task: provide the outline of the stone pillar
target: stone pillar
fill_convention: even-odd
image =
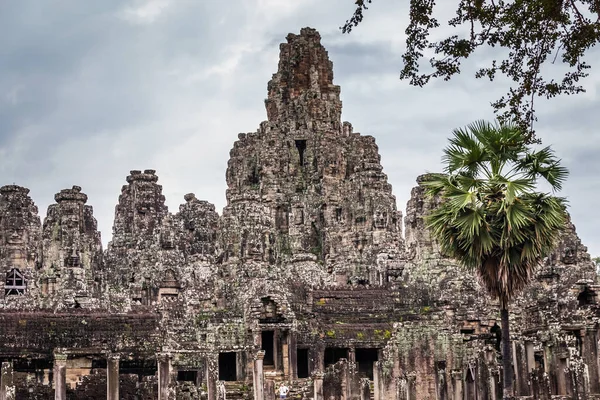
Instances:
[[[262,332],[260,328],[254,328],[253,330],[252,328],[253,342],[254,346],[256,350],[260,350],[262,347]]]
[[[514,387],[516,395],[525,396],[530,395],[530,384],[528,381],[528,364],[526,346],[520,341],[513,341],[512,344],[513,362],[513,366],[515,373],[515,387]]]
[[[463,387],[462,372],[460,371],[453,371],[452,373],[453,385],[453,393],[454,395],[453,400],[463,400]]]
[[[281,366],[279,361],[280,351],[279,347],[280,337],[280,333],[278,329],[276,328],[273,333],[273,360],[274,370],[278,372],[281,368]]]
[[[158,367],[158,400],[169,400],[169,388],[171,377],[171,359],[170,355],[166,354],[157,355]]]
[[[66,400],[66,372],[67,354],[54,354],[54,372],[53,370],[54,378],[55,400]]]
[[[264,400],[264,384],[263,363],[265,352],[264,350],[261,350],[256,353],[254,361],[254,400]]]
[[[324,372],[318,371],[313,375],[314,389],[314,400],[324,400],[323,387]]]
[[[292,331],[288,331],[288,354],[289,372],[290,380],[294,380],[298,379],[297,362],[297,341],[296,332]]]
[[[381,381],[380,372],[380,367],[379,369],[380,364],[379,361],[377,361],[373,363],[373,376],[374,396],[374,400],[383,400],[382,398]]]
[[[264,391],[265,400],[276,400],[275,383],[273,380],[265,380]],[[279,398],[278,394],[276,398]]]
[[[5,361],[1,363],[0,380],[0,400],[15,400],[15,388],[13,384],[13,368],[12,361]]]
[[[407,374],[407,399],[410,400],[417,400],[417,391],[416,378],[416,374],[415,372],[411,372]],[[383,400],[385,399],[380,399]]]
[[[348,350],[348,359],[349,363],[353,364],[356,363],[356,353],[354,345],[352,345]]]
[[[491,374],[489,378],[489,391],[488,396],[489,400],[497,400],[497,395],[496,397],[497,391],[497,380],[495,374]]]
[[[245,353],[242,351],[236,353],[236,380],[241,381],[245,380]]]
[[[119,362],[120,356],[112,354],[107,357],[107,400],[119,400]]]
[[[340,400],[345,400],[349,399],[348,394],[348,364],[346,359],[341,359],[338,363],[340,369],[338,375],[340,380],[341,392]]]
[[[558,361],[557,370],[557,395],[567,395],[568,393],[567,387],[566,370],[568,364],[566,358],[560,357]]]
[[[583,357],[586,364],[589,377],[589,389],[590,393],[596,394],[600,393],[600,376],[598,368],[598,345],[597,329],[592,328],[588,328],[583,339]]]
[[[525,345],[527,361],[527,367],[528,373],[532,373],[534,370],[536,366],[535,360],[534,343],[530,341],[527,341]]]
[[[207,390],[207,400],[217,400],[217,392],[218,370],[218,356],[214,355],[206,356],[206,368]]]
[[[315,367],[315,371],[319,371],[323,372],[325,369],[325,347],[324,343],[318,343],[318,344],[314,350],[316,354]]]
[[[366,378],[361,380],[360,387],[360,400],[370,400],[370,381]]]

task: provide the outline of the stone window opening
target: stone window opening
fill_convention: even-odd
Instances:
[[[192,382],[196,383],[197,379],[198,372],[194,370],[178,370],[177,373],[177,381],[182,382]]]
[[[276,209],[275,217],[275,221],[276,229],[281,232],[285,232],[289,231],[289,214],[287,210],[284,206],[278,206]]]
[[[236,352],[225,352],[223,353],[219,353],[218,367],[219,373],[219,380],[224,381],[236,381]]]
[[[249,184],[253,187],[258,187],[260,183],[260,180],[259,173],[257,165],[253,165],[251,168],[250,174],[248,178],[248,180]]]
[[[262,344],[261,349],[265,351],[265,354],[263,364],[266,365],[274,365],[274,331],[261,331],[261,342]]]
[[[500,326],[498,326],[496,322],[494,324],[490,330],[490,333],[494,335],[495,341],[494,345],[495,349],[497,352],[501,352],[502,331],[501,330]]]
[[[297,348],[297,373],[299,379],[308,378],[310,374],[309,365],[309,349]]]
[[[5,296],[12,295],[24,295],[26,291],[26,280],[24,276],[17,268],[13,268],[6,274],[5,285]]]
[[[578,302],[578,307],[583,307],[588,306],[594,304],[596,304],[596,293],[587,286],[584,287],[584,288],[579,294],[577,298]]]
[[[280,323],[285,322],[285,318],[279,309],[277,304],[270,296],[265,297],[261,298],[261,311],[259,319],[259,323],[263,324],[267,324]]]
[[[335,218],[337,222],[340,222],[342,219],[342,208],[336,208],[335,211]]]
[[[342,359],[348,359],[349,348],[343,348],[329,347],[325,349],[324,359],[325,367],[332,365],[336,363]]]
[[[539,370],[545,370],[545,368],[544,355],[542,351],[535,351],[534,354],[535,368]]]
[[[358,366],[358,371],[360,375],[368,378],[369,380],[373,380],[373,367],[374,363],[378,361],[378,349],[374,348],[355,348],[355,359]]]
[[[298,151],[299,155],[299,164],[301,167],[304,166],[304,153],[306,149],[307,143],[306,145],[306,140],[295,140],[295,145]]]

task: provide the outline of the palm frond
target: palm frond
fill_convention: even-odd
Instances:
[[[446,174],[431,174],[422,182],[427,196],[437,197],[436,206],[425,218],[425,223],[433,238],[437,240],[443,253],[455,258],[465,267],[476,270],[487,290],[504,304],[526,286],[539,262],[551,251],[566,223],[566,199],[535,191],[537,179],[547,180],[555,191],[560,189],[568,173],[549,147],[533,152],[526,146],[524,133],[517,126],[509,124],[491,124],[484,121],[478,121],[462,129],[456,129],[444,154]]]

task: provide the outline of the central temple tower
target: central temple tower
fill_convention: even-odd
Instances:
[[[380,284],[389,279],[387,271],[396,276],[400,270],[398,260],[403,246],[400,232],[401,216],[381,165],[378,150],[373,137],[354,133],[350,124],[341,122],[340,87],[333,84],[333,66],[316,30],[305,27],[299,35],[289,34],[286,43],[281,44],[279,66],[268,85],[268,97],[265,102],[268,120],[262,123],[256,133],[240,134],[231,151],[227,172],[227,205],[224,211],[221,226],[221,242],[224,249],[224,261],[233,268],[252,269],[262,263],[285,265],[297,263],[314,263],[326,280],[340,283],[357,282]],[[261,273],[260,266],[254,273]]]

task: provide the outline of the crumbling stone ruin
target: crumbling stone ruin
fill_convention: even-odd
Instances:
[[[104,251],[92,209],[79,186],[59,191],[42,224],[28,189],[13,185],[0,187],[0,272],[6,278],[0,281],[0,399],[275,399],[275,390],[285,381],[291,388],[290,398],[321,400],[501,399],[501,360],[498,304],[489,298],[472,275],[461,270],[455,261],[443,256],[423,225],[423,217],[434,205],[418,185],[413,189],[404,220],[398,210],[373,137],[355,133],[348,122],[341,123],[340,87],[333,84],[333,67],[316,31],[308,27],[282,44],[279,67],[268,86],[267,117],[256,132],[240,134],[231,151],[227,171],[227,204],[220,216],[213,205],[187,193],[177,213],[168,212],[155,170],[131,171],[121,191],[115,211],[112,240]],[[512,304],[513,361],[517,396],[523,399],[600,399],[598,337],[598,284],[594,266],[571,224],[554,253],[545,260],[529,288]]]

